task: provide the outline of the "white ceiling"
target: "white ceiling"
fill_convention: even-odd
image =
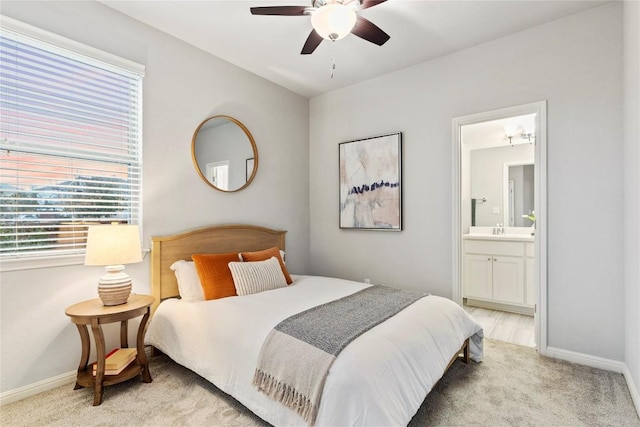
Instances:
[[[311,1],[287,0],[232,0],[186,1],[182,0],[140,1],[100,0],[104,4],[121,12],[304,96],[310,97],[411,66],[441,56],[495,39],[603,4],[608,1],[511,0],[497,1],[474,0],[470,1],[436,0],[391,0],[358,13],[376,24],[391,36],[390,40],[380,47],[352,35],[336,42],[323,41],[312,55],[300,55],[300,51],[311,29],[310,16],[252,16],[249,11],[251,6],[310,5]],[[332,54],[335,58],[336,66],[334,78],[330,78]]]

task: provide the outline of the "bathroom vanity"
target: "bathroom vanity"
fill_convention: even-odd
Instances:
[[[463,235],[464,245],[463,294],[467,305],[510,311],[525,314],[533,314],[535,306],[535,289],[534,270],[535,264],[534,247],[535,237],[531,234],[534,230],[528,227],[470,227],[470,233]]]

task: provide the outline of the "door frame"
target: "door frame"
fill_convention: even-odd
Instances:
[[[462,281],[463,255],[461,196],[462,126],[527,114],[536,114],[535,122],[536,126],[534,157],[534,199],[536,218],[535,260],[536,265],[534,282],[536,286],[535,333],[536,348],[539,354],[546,355],[548,338],[547,289],[547,100],[541,101],[452,118],[453,151],[452,162],[453,215],[452,238],[453,261],[452,266],[452,300],[462,306],[463,302]]]
[[[535,185],[535,159],[532,160],[503,162],[503,167],[503,222],[504,226],[509,226],[510,220],[509,216],[510,210],[510,194],[509,196],[510,189],[509,172],[509,168],[513,166],[521,166],[534,165],[534,187]],[[535,194],[535,187],[534,189],[534,196]],[[535,206],[535,200],[534,203]]]

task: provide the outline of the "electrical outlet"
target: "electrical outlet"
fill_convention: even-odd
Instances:
[[[364,281],[365,284],[369,284],[371,283],[371,279],[369,278],[365,278]]]

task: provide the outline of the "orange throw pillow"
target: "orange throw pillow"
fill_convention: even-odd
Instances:
[[[238,253],[230,253],[228,254],[193,254],[192,258],[196,267],[203,291],[205,300],[217,299],[237,295],[231,271],[228,266],[229,262],[239,262]]]
[[[274,247],[260,251],[250,252],[242,252],[241,255],[244,262],[262,261],[270,259],[272,257],[276,257],[278,260],[283,273],[288,284],[294,283],[293,282],[280,255],[279,247]]]

